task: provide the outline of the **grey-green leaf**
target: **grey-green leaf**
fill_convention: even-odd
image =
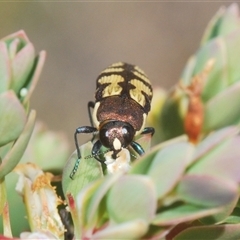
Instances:
[[[224,91],[220,93],[215,96],[205,104],[205,111],[204,130],[207,131],[218,129],[235,123],[240,122],[240,113],[239,109],[240,95],[240,82],[237,82],[224,90]],[[231,106],[229,106],[229,103],[231,103]]]
[[[70,175],[71,175],[76,163],[78,160],[76,151],[71,155],[64,168],[63,173],[62,180],[62,184],[63,190],[65,194],[69,192],[73,195],[76,196],[85,186],[91,182],[100,178],[103,177],[103,173],[101,165],[95,158],[91,156],[92,143],[91,142],[87,142],[87,143],[81,146],[80,149],[82,157],[79,161],[78,168],[77,166],[76,171],[71,180]]]
[[[203,240],[231,240],[240,239],[240,224],[224,224],[222,225],[203,226],[199,226],[191,227],[183,231],[173,238],[175,240],[184,240],[188,239]]]
[[[156,187],[158,200],[159,199],[172,190],[182,176],[188,163],[194,149],[193,145],[187,142],[182,142],[173,144],[166,147],[159,151],[154,158],[152,163],[147,173],[151,178],[154,182]]]
[[[157,214],[155,219],[152,222],[152,224],[160,226],[165,226],[174,225],[178,224],[182,222],[187,222],[191,221],[207,216],[217,213],[222,209],[220,208],[210,208],[188,204],[178,206],[170,208]]]
[[[142,219],[148,222],[152,220],[155,214],[156,208],[157,207],[155,187],[153,181],[149,177],[137,175],[126,175],[119,178],[119,179],[110,190],[109,195],[107,199],[107,207],[109,214],[111,220],[117,223],[121,223],[131,221],[138,219]]]
[[[35,122],[36,114],[36,113],[33,109],[29,114],[27,121],[21,134],[11,149],[5,156],[3,159],[2,163],[0,166],[0,179],[1,179],[10,172],[11,172],[21,159],[27,146],[33,130]]]
[[[227,205],[234,201],[238,195],[238,188],[237,184],[232,181],[228,181],[224,179],[213,177],[210,175],[203,174],[201,175],[187,175],[183,177],[179,184],[177,188],[177,194],[182,201],[197,205],[199,206],[203,206],[211,208],[219,207]]]
[[[7,91],[9,92],[2,93],[0,96],[0,110],[1,114],[0,123],[0,146],[2,146],[17,139],[21,133],[23,129],[26,122],[26,114],[24,109],[13,91]]]
[[[8,90],[8,89],[10,85],[11,75],[10,62],[8,54],[7,47],[5,43],[0,41],[0,94]]]

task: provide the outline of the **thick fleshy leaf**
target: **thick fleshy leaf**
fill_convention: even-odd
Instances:
[[[189,204],[184,204],[184,205],[168,208],[168,209],[157,214],[155,218],[152,222],[152,224],[162,226],[175,225],[184,222],[192,221],[203,217],[211,215],[219,212],[222,208],[209,208],[201,206],[197,206]]]
[[[7,197],[5,181],[4,180],[0,180],[0,215],[2,215],[7,204]]]
[[[98,188],[92,195],[91,199],[89,199],[88,204],[85,211],[86,211],[86,218],[88,225],[94,228],[101,219],[103,215],[104,210],[106,211],[107,210],[100,206],[102,205],[100,205],[103,199],[106,195],[109,190],[116,181],[120,178],[121,174],[113,174],[115,175],[110,175],[106,176],[104,180]]]
[[[131,240],[138,239],[146,233],[148,229],[148,223],[142,219],[138,219],[131,221],[122,223],[114,226],[111,225],[104,229],[95,233],[91,238],[96,240],[103,239],[118,239]]]
[[[224,15],[221,20],[219,26],[218,33],[218,37],[219,35],[221,36],[226,35],[234,31],[235,30],[240,28],[240,22],[239,11],[237,3],[234,3],[225,9]]]
[[[187,175],[183,177],[179,184],[177,188],[177,194],[182,201],[197,205],[206,207],[210,208],[214,208],[223,206],[227,205],[236,200],[236,197],[238,197],[238,186],[234,182],[221,179],[213,177],[210,175],[203,174],[201,175]]]
[[[80,149],[82,157],[80,160],[78,160],[76,151],[72,154],[67,162],[65,167],[64,167],[62,179],[62,184],[63,190],[65,194],[69,192],[74,196],[76,196],[85,186],[91,182],[100,178],[103,177],[102,165],[91,156],[92,144],[91,142],[87,142],[87,143],[81,146]],[[75,174],[71,173],[76,170]],[[69,177],[72,175],[72,179]]]
[[[202,219],[199,220],[206,225],[215,224],[221,222],[225,222],[227,217],[231,214],[236,205],[238,201],[239,197],[237,194],[235,200],[232,201],[223,208],[219,213],[208,216]]]
[[[202,95],[203,101],[205,102],[215,95],[223,90],[229,85],[228,72],[228,66],[226,48],[224,39],[220,38],[216,38],[208,43],[198,50],[197,54],[196,55],[196,63],[195,68],[194,75],[202,70],[206,64],[210,59],[214,59],[214,64],[206,80]]]
[[[69,155],[69,143],[67,138],[62,132],[58,132],[50,131],[43,123],[38,121],[35,125],[33,133],[31,139],[21,160],[22,163],[33,162],[39,166],[43,171],[48,171],[56,173],[61,173],[64,166]]]
[[[238,6],[237,4],[233,3],[228,8],[224,7],[224,6],[220,8],[218,12],[217,12],[209,23],[205,31],[202,41],[202,45],[213,38],[226,35],[240,27],[240,22]]]
[[[181,232],[181,233],[174,237],[174,240],[184,240],[188,239],[203,240],[215,240],[240,239],[240,224],[223,224],[225,225],[220,225],[192,227],[185,230]]]
[[[203,45],[207,43],[207,42],[213,38],[217,37],[219,33],[218,29],[221,22],[221,18],[222,18],[225,12],[225,7],[221,7],[217,12],[212,18],[209,22],[205,30],[201,41],[201,45]]]
[[[21,50],[22,46],[26,45],[22,43],[21,39],[17,38],[15,38],[13,39],[8,44],[8,48],[9,56],[11,60],[12,61],[16,55],[19,50]]]
[[[182,73],[181,76],[181,81],[183,82],[184,86],[189,86],[191,83],[192,77],[194,74],[194,70],[196,62],[196,55],[195,57],[194,55],[190,57],[187,62],[185,68],[184,68]]]
[[[86,212],[89,201],[94,193],[97,189],[104,179],[102,178],[101,178],[97,180],[90,183],[83,188],[81,190],[78,194],[74,193],[76,195],[74,195],[69,191],[70,192],[65,192],[65,196],[68,203],[69,208],[75,228],[74,229],[74,234],[76,239],[82,239],[85,232],[86,231],[93,231],[93,229],[88,229]]]
[[[240,50],[239,46],[240,42],[240,24],[239,11],[237,5],[233,4],[229,8],[220,10],[209,24],[209,25],[204,35],[200,49],[197,52],[191,59],[194,59],[194,61],[190,61],[192,64],[187,64],[182,76],[184,82],[189,82],[190,77],[192,77],[185,73],[191,73],[193,77],[197,73],[201,71],[206,63],[210,59],[214,59],[215,62],[213,68],[210,73],[205,85],[202,96],[204,102],[206,102],[213,97],[238,80],[239,82],[240,72],[239,68],[237,64],[240,58]]]
[[[3,159],[2,163],[0,166],[0,179],[1,179],[10,172],[11,172],[21,159],[27,146],[33,130],[35,122],[36,114],[37,113],[33,110],[32,110],[29,115],[27,121],[21,134],[9,152],[7,153]]]
[[[215,146],[216,147],[200,158],[188,171],[189,174],[205,174],[210,176],[214,176],[221,179],[232,180],[239,183],[240,181],[240,176],[239,172],[240,166],[240,147],[239,149],[240,143],[240,136],[238,135],[229,138]]]
[[[13,39],[18,38],[20,39],[25,43],[29,42],[29,40],[26,34],[23,30],[20,30],[7,36],[1,39],[1,41],[4,41],[8,43],[9,44],[11,43]]]
[[[175,89],[174,89],[169,92],[169,93],[163,105],[162,110],[159,117],[159,121],[161,128],[161,134],[163,135],[163,139],[165,140],[169,140],[170,139],[178,136],[184,134],[184,129],[183,122],[182,118],[183,118],[180,107],[180,102],[182,98],[182,94],[180,93]]]
[[[0,146],[4,145],[8,143],[17,139],[22,131],[26,122],[26,114],[24,109],[22,105],[21,105],[14,92],[10,91],[3,93],[0,96],[0,110],[1,114],[0,123]]]
[[[142,219],[146,221],[151,221],[155,214],[156,208],[156,194],[155,187],[153,181],[149,177],[137,175],[125,175],[120,178],[114,185],[111,189],[107,198],[107,208],[109,213],[109,217],[113,222],[120,223],[126,222],[139,219]]]
[[[90,183],[83,188],[81,190],[75,198],[70,192],[66,192],[66,197],[68,201],[70,210],[73,220],[75,228],[75,237],[79,239],[85,237],[85,233],[90,234],[94,231],[96,231],[96,227],[101,220],[104,216],[105,208],[101,203],[103,199],[106,195],[106,193],[114,182],[122,175],[116,174],[114,175],[109,175],[105,178],[101,178],[96,181]]]
[[[234,124],[240,121],[240,113],[239,109],[240,95],[240,82],[236,82],[238,83],[234,84],[227,88],[222,92],[218,94],[206,103],[205,107],[205,111],[204,130],[208,131],[224,127],[229,125]],[[229,107],[229,103],[231,103],[231,107]]]
[[[148,239],[150,239],[148,240],[167,239],[165,238],[166,236],[172,228],[172,226],[168,225],[170,226],[164,226],[152,225],[153,224],[149,225],[149,228],[146,234],[141,238],[143,240]]]
[[[186,142],[187,138],[186,136],[181,136],[176,138],[175,138],[157,145],[147,152],[140,158],[136,160],[133,164],[131,169],[130,170],[130,174],[147,174],[148,170],[149,169],[151,165],[155,155],[161,150],[169,146],[179,143],[179,144],[185,142]]]
[[[229,224],[233,224],[240,223],[240,208],[236,207],[232,212],[231,215],[224,220],[224,223]]]
[[[238,134],[239,130],[239,128],[235,126],[229,126],[212,133],[207,136],[203,141],[198,144],[194,153],[194,155],[192,159],[192,161],[196,161],[197,160],[205,155],[209,154],[210,151],[215,149],[216,148],[217,148],[222,144],[229,138],[233,137],[233,136]]]
[[[24,85],[25,83],[28,79],[31,71],[33,67],[34,62],[35,52],[34,47],[32,43],[28,43],[27,45],[22,48],[20,52],[18,52],[12,62],[12,78],[11,87],[18,95],[20,90]]]
[[[228,64],[228,72],[229,84],[232,84],[239,81],[240,77],[240,72],[239,65],[237,64],[240,60],[240,55],[239,57],[240,51],[240,23],[239,26],[237,30],[232,32],[225,37],[225,41],[228,54],[227,56]],[[240,22],[240,17],[239,20]]]
[[[182,142],[180,143],[176,143],[168,146],[159,151],[154,158],[150,167],[147,173],[151,178],[154,182],[156,187],[158,199],[163,197],[166,194],[171,191],[183,175],[186,166],[189,161],[188,159],[190,158],[194,149],[193,145],[192,145],[187,142]]]
[[[10,64],[10,60],[9,60],[7,47],[5,43],[0,41],[0,94],[8,90],[10,83],[11,77]]]
[[[25,104],[29,101],[30,97],[32,94],[36,86],[43,68],[46,57],[46,52],[42,50],[36,58],[35,57],[34,70],[29,77],[29,80],[26,85],[26,82],[23,89],[27,91],[26,95],[24,92],[24,95],[20,89],[20,96],[23,100],[23,104]]]

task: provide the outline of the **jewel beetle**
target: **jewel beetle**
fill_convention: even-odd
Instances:
[[[151,84],[148,78],[142,70],[138,67],[127,63],[120,62],[113,64],[101,72],[96,81],[95,102],[90,101],[88,104],[88,110],[91,126],[82,126],[77,128],[74,134],[74,138],[77,151],[78,159],[80,162],[81,154],[78,142],[77,135],[83,133],[93,133],[95,136],[98,132],[98,139],[93,143],[92,152],[92,156],[101,163],[104,161],[99,158],[99,153],[102,146],[108,148],[112,153],[112,158],[116,159],[122,148],[127,148],[130,146],[140,155],[144,154],[144,150],[141,145],[134,141],[135,137],[140,134],[154,134],[154,128],[150,127],[145,127],[146,118],[151,107],[151,103],[153,92]],[[70,176],[72,178],[77,170],[79,161],[75,166]]]

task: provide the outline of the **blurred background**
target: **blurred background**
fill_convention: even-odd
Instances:
[[[123,61],[137,65],[144,70],[151,80],[154,87],[158,86],[169,88],[178,80],[188,58],[197,50],[204,30],[211,19],[221,6],[229,6],[231,2],[227,1],[191,2],[146,2],[99,2],[80,2],[56,2],[52,1],[36,2],[7,2],[0,2],[0,38],[17,31],[23,29],[35,46],[37,52],[47,50],[47,59],[38,85],[31,99],[31,108],[37,110],[38,118],[44,121],[50,129],[65,132],[73,149],[74,149],[73,134],[76,128],[83,125],[89,125],[87,110],[87,102],[94,99],[95,81],[100,71],[114,62]]]

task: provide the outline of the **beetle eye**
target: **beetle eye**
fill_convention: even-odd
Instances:
[[[122,127],[122,131],[123,145],[122,143],[123,147],[126,147],[132,142],[135,132],[132,126],[128,124],[127,124]]]
[[[111,143],[111,138],[110,134],[109,129],[106,128],[102,128],[99,133],[99,137],[102,143],[105,147],[111,148],[111,145],[110,141]]]

